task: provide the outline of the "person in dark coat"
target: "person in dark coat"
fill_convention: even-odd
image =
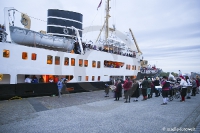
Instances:
[[[160,82],[159,77],[156,77],[156,80],[153,82],[154,86],[155,88],[156,87],[160,86]],[[156,88],[154,89],[155,93],[155,97],[159,97],[160,95],[160,90],[159,92],[158,88]]]
[[[141,84],[140,85],[142,86],[142,90],[143,100],[141,101],[147,100],[147,94],[148,82],[148,78],[146,77],[145,76]]]
[[[135,97],[134,98],[133,102],[137,102],[138,100],[139,95],[140,96],[139,83],[136,81],[133,82],[133,88],[132,86],[133,92],[133,93],[131,97]]]
[[[105,91],[105,97],[109,97],[109,85],[107,84],[106,83],[104,87]]]
[[[115,92],[115,100],[113,101],[119,101],[119,98],[122,97],[122,85],[120,80],[118,80],[118,81]]]

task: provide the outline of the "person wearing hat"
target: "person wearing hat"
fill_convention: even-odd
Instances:
[[[167,81],[168,78],[165,76],[163,76],[163,82],[161,83],[162,89],[163,103],[160,105],[167,105],[167,101],[170,88],[170,82]]]

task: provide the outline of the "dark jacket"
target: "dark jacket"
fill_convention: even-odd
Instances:
[[[141,82],[142,88],[143,89],[147,89],[148,87],[148,83],[149,85],[148,80],[144,79],[142,83]]]
[[[138,98],[140,96],[139,85],[138,83],[134,83],[132,89],[133,87],[133,93],[131,97],[135,97]]]
[[[122,85],[120,81],[117,85],[115,92],[115,99],[117,95],[120,97],[122,97]]]
[[[158,80],[156,80],[153,82],[154,86],[160,86],[160,81]]]

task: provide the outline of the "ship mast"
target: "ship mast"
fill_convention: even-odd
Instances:
[[[107,1],[106,5],[107,3],[106,8],[106,14],[105,27],[106,25],[105,34],[105,40],[107,40],[109,35],[109,16],[110,18],[109,12],[110,8],[109,5],[109,1],[111,0],[107,0]]]
[[[110,0],[107,0],[106,4],[106,8],[105,11],[106,9],[106,14],[105,21],[101,29],[96,41],[97,42],[100,36],[102,31],[104,28],[105,26],[105,39],[106,41],[109,35],[109,17],[111,17],[109,14],[109,8],[110,10],[109,3]]]

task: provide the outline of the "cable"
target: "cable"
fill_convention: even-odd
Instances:
[[[31,18],[35,19],[40,21],[47,22],[47,21],[40,19],[27,15],[28,16]],[[15,9],[17,12],[24,14],[24,13],[19,11]]]
[[[96,18],[96,17],[98,13],[98,10],[95,16],[88,29],[86,32],[86,33],[82,38],[86,36],[88,32],[88,31],[91,27],[91,26]]]

